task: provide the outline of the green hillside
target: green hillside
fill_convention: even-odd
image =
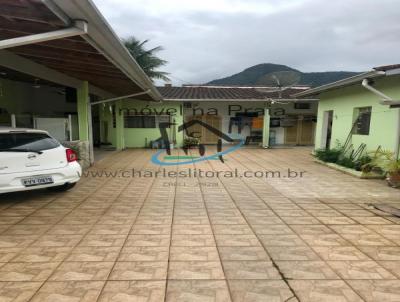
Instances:
[[[286,86],[297,84],[298,85],[309,85],[315,87],[356,75],[358,72],[339,71],[317,72],[305,73],[284,65],[265,63],[266,64],[261,64],[250,67],[241,72],[228,77],[214,80],[206,84],[215,85],[257,85],[276,86],[278,81],[281,85]]]

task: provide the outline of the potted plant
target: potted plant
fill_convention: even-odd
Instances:
[[[400,187],[400,159],[395,159],[391,161],[390,161],[387,166],[387,177],[386,179],[389,185],[396,188]]]
[[[198,138],[190,137],[186,137],[184,140],[183,144],[184,148],[189,149],[197,147],[199,144],[199,140]]]
[[[393,187],[400,187],[400,160],[395,158],[394,153],[390,151],[379,148],[373,153],[371,162],[363,166],[363,171],[367,171],[367,172],[371,171],[376,172],[380,171],[381,173],[386,174],[386,179],[389,185]]]

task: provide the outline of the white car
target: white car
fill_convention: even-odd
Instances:
[[[77,161],[77,154],[71,149],[66,148],[53,138],[45,131],[33,129],[7,128],[0,128],[0,194],[5,193],[46,188],[56,191],[65,191],[73,187],[80,179],[82,172],[81,167]]]

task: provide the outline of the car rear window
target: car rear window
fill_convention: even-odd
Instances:
[[[57,140],[56,140],[44,133],[0,133],[0,150],[24,150],[26,149],[34,151],[41,151],[46,150],[53,149],[61,145]]]

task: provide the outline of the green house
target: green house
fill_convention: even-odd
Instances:
[[[319,97],[319,103],[315,142],[315,149],[335,148],[337,144],[346,145],[356,150],[365,144],[364,151],[373,151],[379,148],[392,151],[399,158],[400,130],[400,65],[387,66],[377,67],[370,71],[345,79],[302,92],[295,95],[297,97]]]

